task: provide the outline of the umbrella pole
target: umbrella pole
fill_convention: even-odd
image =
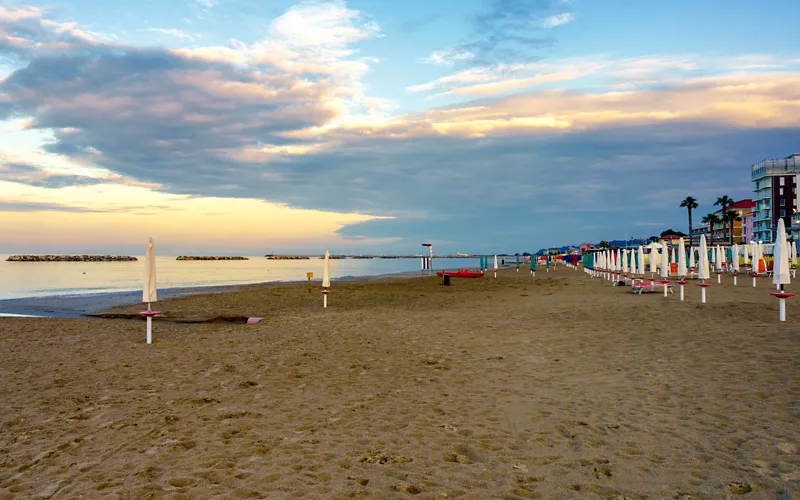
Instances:
[[[735,287],[737,284],[737,275],[734,274],[733,279],[733,283]]]
[[[680,301],[684,301],[684,285],[682,284],[680,284]]]
[[[756,288],[756,277],[754,274],[753,279],[753,288]]]
[[[148,315],[146,319],[146,343],[151,345],[152,341],[152,317]],[[151,304],[152,303],[148,302],[148,312],[152,311],[151,310]]]
[[[706,303],[706,291],[705,287],[701,287],[701,303]],[[703,284],[705,281],[706,280],[703,280]]]

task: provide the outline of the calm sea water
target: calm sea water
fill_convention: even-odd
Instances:
[[[65,295],[80,295],[140,290],[142,285],[144,257],[139,255],[139,262],[80,262],[28,263],[6,262],[7,255],[0,255],[0,299]],[[263,257],[252,257],[246,261],[177,261],[175,256],[156,256],[158,288],[214,286],[268,282],[306,280],[306,272],[314,272],[314,280],[321,280],[324,260],[314,258],[307,260],[268,260]],[[368,276],[420,270],[420,263],[418,259],[335,259],[330,261],[332,279],[351,276]],[[478,268],[478,259],[442,259],[434,259],[434,269],[467,267]]]

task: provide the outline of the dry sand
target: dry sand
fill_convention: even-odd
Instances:
[[[260,324],[154,322],[155,344],[145,345],[142,320],[0,318],[0,498],[453,498],[700,498],[787,499],[800,495],[800,350],[800,297],[788,304],[789,323],[779,324],[776,301],[764,279],[754,291],[747,280],[709,288],[709,304],[700,305],[698,287],[688,286],[686,303],[656,294],[635,296],[606,282],[561,267],[532,279],[525,272],[501,271],[499,279],[453,280],[453,287],[441,287],[435,278],[335,284],[327,311],[318,292],[310,296],[303,285],[261,287],[222,295],[188,297],[157,303],[168,318],[198,320],[221,316],[263,316]],[[137,312],[138,306],[115,310]]]

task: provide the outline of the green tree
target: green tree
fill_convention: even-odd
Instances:
[[[724,214],[721,220],[729,225],[729,240],[731,247],[734,243],[734,233],[733,229],[734,227],[734,223],[741,220],[737,212],[733,210],[727,210]]]
[[[609,249],[611,246],[609,242],[604,240],[603,240],[598,243],[597,247],[601,249]]]
[[[714,204],[716,206],[720,206],[722,215],[720,217],[720,223],[724,223],[724,217],[727,211],[728,207],[734,204],[734,200],[727,195],[723,195],[716,200]]]
[[[716,231],[716,225],[721,224],[721,219],[714,213],[710,213],[705,216],[702,220],[703,224],[708,224],[710,229],[711,241],[713,243],[715,237]]]
[[[697,209],[699,205],[694,197],[689,196],[681,202],[680,207],[686,207],[688,211],[689,235],[689,245],[691,246],[693,241],[692,232],[692,210]]]

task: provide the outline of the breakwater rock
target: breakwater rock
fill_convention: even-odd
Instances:
[[[10,262],[118,262],[137,261],[138,258],[131,256],[95,255],[14,255],[5,259]]]
[[[266,255],[268,260],[307,260],[311,258],[309,256],[293,255]]]
[[[178,256],[176,260],[181,261],[208,261],[231,260],[249,260],[249,258],[240,256]]]

